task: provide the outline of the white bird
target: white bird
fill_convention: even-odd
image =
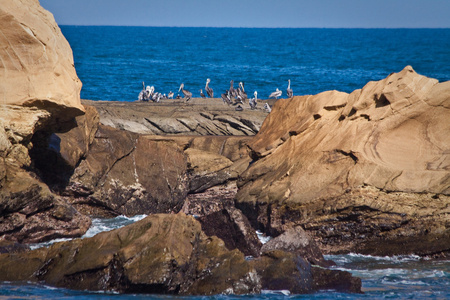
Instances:
[[[206,92],[210,98],[213,98],[214,97],[214,93],[212,88],[209,87],[210,79],[208,78],[206,82],[205,89]]]
[[[281,92],[277,87],[276,91],[271,93],[269,97],[270,98],[274,98],[278,99],[278,96],[279,98],[282,94],[282,90]]]
[[[287,93],[287,97],[290,98],[294,97],[293,96],[293,91],[290,87],[290,78],[288,81]]]
[[[271,108],[268,103],[265,103],[264,108],[269,114],[271,112]]]
[[[171,90],[168,95],[169,100],[170,99],[173,99],[174,94]]]
[[[179,92],[182,91],[183,94],[186,101],[189,101],[191,99],[192,95],[192,93],[190,91],[186,90],[184,90],[184,83],[183,83],[180,85]]]
[[[249,99],[249,103],[250,107],[252,110],[255,109],[256,109],[257,103],[257,91],[255,91],[254,94],[254,98]]]

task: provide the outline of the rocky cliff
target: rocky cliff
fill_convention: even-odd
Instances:
[[[440,83],[436,80],[417,74],[410,66],[377,82],[369,82],[365,87],[350,94],[334,91],[325,92],[314,96],[305,96],[279,100],[255,137],[249,144],[254,162],[242,175],[237,196],[238,205],[255,224],[276,235],[295,225],[301,225],[315,235],[328,252],[359,252],[382,255],[408,253],[432,254],[450,250],[449,228],[450,172],[450,82]]]

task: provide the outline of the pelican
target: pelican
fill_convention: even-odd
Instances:
[[[265,103],[264,108],[269,114],[271,112],[271,108],[268,103]]]
[[[257,103],[257,91],[255,91],[254,94],[254,98],[249,99],[249,103],[250,107],[252,110],[256,109]]]
[[[290,87],[290,78],[288,81],[288,85],[287,89],[286,93],[287,91],[287,96],[288,98],[292,98],[293,96],[293,91]]]
[[[278,96],[279,98],[282,94],[282,90],[281,92],[277,87],[276,91],[270,94],[269,98],[274,98],[278,99]]]
[[[238,98],[243,101],[246,101],[244,100],[248,99],[248,97],[246,93],[244,88],[244,84],[243,82],[239,82],[239,89],[237,90],[238,92]]]
[[[230,86],[229,93],[231,97],[233,97],[237,98],[237,92],[234,88],[233,86],[234,82],[232,79],[230,82]]]
[[[227,90],[225,93],[221,94],[221,95],[223,102],[228,104],[229,105],[230,105],[232,101],[231,100],[229,91]]]
[[[179,92],[182,91],[183,94],[186,101],[189,101],[191,99],[192,95],[192,93],[190,91],[186,90],[184,90],[184,83],[183,83],[180,85]]]
[[[168,95],[169,100],[170,99],[173,99],[174,95],[174,94],[171,90]]]
[[[206,92],[210,98],[213,98],[214,97],[214,93],[212,88],[209,87],[210,79],[208,78],[206,82],[205,89]]]
[[[202,89],[198,90],[200,91],[200,95],[202,98],[206,98],[205,94],[203,93]]]

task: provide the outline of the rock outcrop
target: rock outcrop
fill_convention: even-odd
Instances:
[[[52,15],[41,7],[37,0],[26,0],[20,1],[4,0],[0,8],[0,177],[0,239],[26,243],[43,241],[55,238],[80,236],[90,227],[90,219],[82,215],[50,189],[43,169],[51,167],[41,164],[45,160],[51,165],[56,161],[49,161],[39,154],[50,154],[52,148],[61,146],[58,142],[56,133],[62,133],[78,125],[74,121],[74,117],[84,114],[85,108],[81,105],[80,96],[81,82],[76,75],[71,48],[58,27]],[[76,163],[72,159],[72,168]],[[58,155],[50,157],[58,159]],[[59,162],[58,167],[64,167]],[[70,170],[63,168],[65,172]]]
[[[51,13],[42,8],[37,0],[25,0],[21,1],[9,0],[3,0],[0,9],[0,65],[0,96],[2,107],[8,109],[10,105],[14,106],[35,107],[57,114],[59,118],[67,120],[81,113],[85,110],[80,101],[81,82],[78,78],[75,70],[72,51],[69,44],[62,34]]]
[[[82,100],[85,105],[94,106],[98,111],[100,115],[100,123],[119,129],[142,134],[175,136],[177,135],[224,136],[252,136],[258,132],[262,123],[267,115],[265,111],[259,109],[255,110],[236,111],[235,107],[224,105],[221,99],[210,99],[192,98],[188,104],[183,100],[163,100],[159,103],[136,102],[131,105],[122,102],[100,101],[94,101]]]
[[[247,261],[239,250],[228,251],[220,239],[206,236],[201,229],[200,223],[193,218],[182,214],[153,215],[131,225],[113,231],[101,233],[91,238],[73,240],[54,244],[48,248],[40,248],[34,251],[0,254],[0,280],[29,281],[39,281],[54,286],[85,290],[103,290],[134,293],[178,294],[183,295],[242,294],[258,293],[263,289],[286,289],[296,293],[304,293],[333,288],[339,291],[352,292],[360,292],[361,282],[347,272],[324,270],[314,267],[292,253],[278,252],[269,254],[261,261]],[[333,276],[322,276],[323,272],[331,272]],[[284,272],[278,272],[282,268]]]
[[[432,255],[450,249],[449,229],[450,173],[450,117],[450,82],[440,83],[436,80],[419,75],[409,66],[399,73],[395,73],[378,82],[369,82],[365,87],[350,94],[334,91],[325,92],[314,96],[305,96],[278,100],[263,124],[260,131],[249,144],[254,161],[242,175],[237,196],[237,203],[255,226],[263,228],[272,235],[277,235],[292,227],[300,225],[318,239],[322,248],[329,252],[358,252],[380,255],[412,253]]]
[[[115,129],[108,126],[100,125],[88,153],[75,170],[68,183],[63,193],[79,209],[90,215],[115,215],[122,214],[130,216],[141,214],[179,212],[188,191],[187,165],[186,158],[182,150],[176,143],[166,140],[156,141],[134,133]]]

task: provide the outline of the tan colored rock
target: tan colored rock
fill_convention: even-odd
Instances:
[[[51,13],[42,8],[37,0],[3,0],[0,9],[0,65],[0,105],[14,105],[30,107],[37,107],[48,111],[60,113],[59,118],[70,118],[83,112],[84,109],[80,101],[81,83],[77,76],[74,66],[72,51],[69,44],[62,34]]]
[[[330,212],[337,211],[351,219],[342,222],[348,225],[361,214],[355,212],[364,207],[370,211],[374,210],[387,217],[385,224],[379,219],[372,228],[363,223],[366,233],[357,234],[363,240],[370,236],[376,241],[376,232],[380,233],[385,225],[393,235],[390,240],[394,239],[397,219],[391,214],[393,209],[400,214],[408,214],[399,224],[413,223],[420,224],[420,220],[432,212],[437,227],[448,226],[450,222],[449,217],[442,213],[441,208],[449,204],[450,188],[450,111],[450,85],[418,74],[409,66],[403,70],[377,82],[370,82],[362,89],[349,94],[333,91],[311,96],[296,97],[277,101],[258,134],[249,144],[253,158],[258,159],[243,173],[237,198],[243,211],[250,207],[259,212],[248,218],[253,222],[267,225],[276,235],[293,225],[315,223],[318,229]],[[393,192],[412,193],[415,203],[410,211],[405,211],[405,203],[389,196]],[[353,190],[361,196],[356,202],[346,204],[339,199],[348,199],[346,193]],[[344,249],[351,239],[341,240],[346,233],[340,232],[333,245],[337,246],[341,241]],[[378,196],[372,196],[364,186],[372,187],[378,191]],[[433,199],[433,194],[441,195],[438,200],[443,202],[443,206]],[[359,222],[370,222],[363,213]],[[433,207],[432,211],[426,210],[426,206]],[[421,194],[429,195],[422,200]]]

